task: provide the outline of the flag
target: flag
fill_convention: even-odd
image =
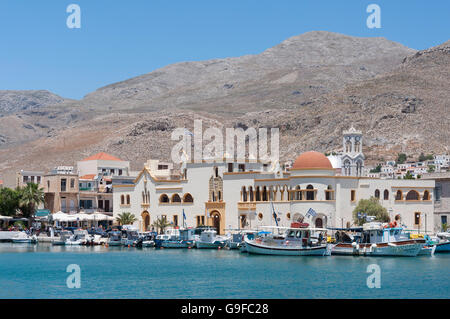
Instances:
[[[308,215],[312,217],[315,217],[317,214],[311,207],[306,214],[307,217]]]
[[[277,227],[278,225],[277,214],[276,214],[273,203],[272,201],[271,204],[273,212],[273,216],[275,220],[276,224]]]

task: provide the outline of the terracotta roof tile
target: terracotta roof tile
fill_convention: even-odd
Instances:
[[[82,160],[83,161],[100,160],[117,161],[122,161],[122,160],[116,157],[106,153],[102,152],[101,152],[94,155],[88,157]]]

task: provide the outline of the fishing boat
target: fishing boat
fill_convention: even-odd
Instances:
[[[155,234],[154,232],[146,232],[144,233],[140,233],[138,242],[136,243],[136,247],[144,248],[147,247],[154,247],[155,245],[155,240],[154,242]]]
[[[108,233],[108,240],[107,242],[108,246],[121,246],[122,244],[122,232],[117,230],[114,230]]]
[[[74,232],[72,236],[66,240],[65,245],[87,245],[87,243],[91,240],[90,236],[87,231],[88,230],[79,229],[78,230],[74,230]]]
[[[33,243],[31,244],[37,243],[37,237],[34,235],[31,236],[29,235],[25,232],[20,232],[11,238],[12,242],[15,243],[24,243],[28,244]]]
[[[125,237],[122,238],[122,244],[125,246],[131,247],[132,246],[136,246],[140,238],[140,237],[136,228],[135,228],[130,227],[125,230]]]
[[[446,232],[439,232],[441,233],[437,233],[435,237],[431,239],[431,244],[435,246],[435,253],[443,253],[450,252],[450,233]]]
[[[332,253],[334,255],[378,256],[417,256],[425,245],[426,241],[422,238],[410,238],[410,234],[404,232],[402,227],[396,227],[396,224],[390,224],[378,222],[372,222],[363,224],[363,227],[348,229],[339,229],[335,236],[337,244],[333,246]],[[350,234],[346,231],[351,231],[356,234]],[[423,253],[429,253],[427,251]]]
[[[253,239],[245,238],[246,249],[248,253],[253,254],[292,256],[325,256],[330,254],[330,248],[324,239],[323,233],[328,230],[321,228],[310,228],[308,224],[293,223],[290,227],[270,226],[262,227],[273,229],[275,232],[261,236],[257,236]]]
[[[155,247],[172,248],[191,248],[195,246],[194,235],[194,229],[190,228],[184,229],[174,228],[170,228],[165,231],[165,233],[157,236],[155,240]]]
[[[199,238],[195,242],[195,244],[196,248],[203,249],[213,249],[222,248],[226,245],[228,238],[223,236],[218,236],[216,230],[212,229],[206,229],[201,233]]]
[[[255,236],[263,237],[268,235],[272,233],[268,231],[246,230],[245,230],[241,232],[243,233],[242,237],[242,242],[238,245],[240,252],[244,253],[248,251],[247,250],[245,242],[245,238],[247,238],[251,240],[255,239]]]
[[[67,240],[74,234],[72,232],[67,230],[64,230],[60,232],[60,236],[59,239],[55,240],[52,241],[52,245],[56,245],[60,246],[61,245],[65,245]]]

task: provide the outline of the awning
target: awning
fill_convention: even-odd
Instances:
[[[50,214],[50,210],[46,209],[39,209],[35,211],[35,217],[45,217],[49,215]]]

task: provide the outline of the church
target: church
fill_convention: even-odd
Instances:
[[[172,175],[172,164],[149,160],[133,182],[113,185],[113,197],[114,217],[126,212],[134,214],[137,219],[135,225],[142,231],[152,230],[152,223],[158,218],[164,218],[175,226],[195,227],[207,225],[215,227],[221,235],[226,233],[227,229],[253,229],[259,226],[288,226],[295,221],[301,221],[317,227],[353,227],[353,212],[359,200],[374,197],[386,208],[392,221],[396,215],[400,215],[402,224],[409,229],[431,232],[436,230],[433,223],[434,201],[433,195],[435,184],[434,180],[392,180],[364,177],[364,156],[362,152],[362,133],[352,128],[344,133],[342,155],[331,160],[322,153],[311,151],[300,154],[289,169],[277,170],[267,164],[244,161],[223,161],[211,163],[183,163],[181,175]]]

